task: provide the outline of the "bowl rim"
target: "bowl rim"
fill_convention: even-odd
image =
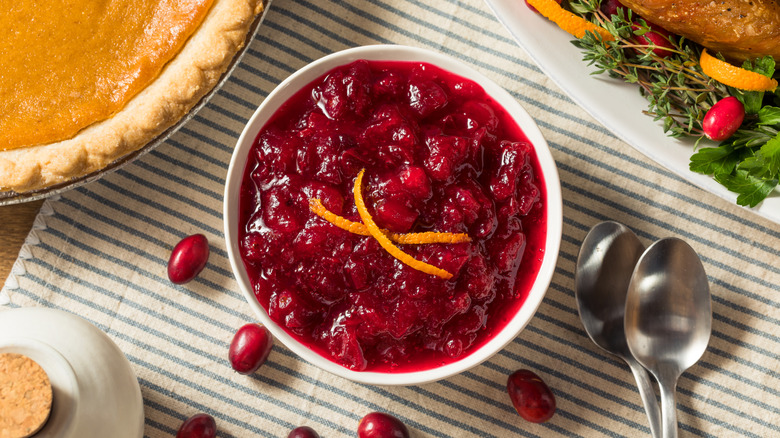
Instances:
[[[223,207],[223,222],[226,247],[231,267],[239,287],[254,313],[279,341],[304,360],[326,371],[359,383],[379,385],[413,385],[437,381],[460,373],[480,364],[497,353],[518,336],[534,316],[546,293],[556,267],[562,234],[562,199],[559,175],[549,147],[533,118],[506,90],[476,70],[457,59],[433,50],[403,45],[378,44],[356,47],[329,54],[306,65],[281,82],[262,102],[246,124],[237,142],[227,171]],[[395,373],[351,370],[324,357],[295,339],[273,321],[256,299],[238,248],[238,209],[240,189],[249,152],[258,133],[282,104],[301,88],[334,68],[361,59],[383,61],[402,61],[425,62],[476,82],[512,117],[534,147],[542,174],[547,200],[547,231],[543,258],[536,277],[522,306],[506,325],[495,335],[481,346],[457,361],[433,369]]]

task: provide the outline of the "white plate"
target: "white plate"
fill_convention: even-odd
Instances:
[[[647,107],[647,100],[640,95],[637,87],[605,76],[592,76],[593,67],[582,61],[582,52],[571,44],[573,37],[545,18],[527,8],[523,0],[485,0],[499,20],[509,31],[518,43],[550,78],[593,117],[618,137],[654,161],[695,185],[734,203],[737,196],[707,176],[689,171],[689,159],[693,152],[693,142],[670,138],[664,134],[661,125],[642,113]],[[756,207],[748,210],[780,223],[780,197],[776,190],[770,197]]]
[[[53,388],[53,402],[50,417],[42,429],[35,434],[35,438],[75,438],[90,437],[139,438],[143,436],[144,424],[143,400],[138,382],[129,362],[114,342],[103,332],[82,318],[64,311],[45,308],[18,308],[0,311],[0,353],[13,353],[25,355],[40,365],[48,375]]]

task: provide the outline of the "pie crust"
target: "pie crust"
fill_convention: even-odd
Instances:
[[[175,58],[168,63],[157,78],[128,102],[121,110],[108,119],[92,124],[67,140],[22,148],[0,151],[0,191],[26,192],[52,186],[99,170],[120,158],[141,148],[177,122],[205,95],[216,85],[244,43],[256,16],[263,12],[263,0],[216,0],[202,23]]]

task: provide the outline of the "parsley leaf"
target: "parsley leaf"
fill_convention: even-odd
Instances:
[[[777,179],[780,174],[780,133],[776,137],[770,140],[760,148],[759,153],[764,157],[766,166],[770,174]]]
[[[764,125],[780,125],[780,108],[772,106],[767,105],[762,108],[758,113],[759,120],[757,124]]]
[[[728,174],[732,173],[740,159],[739,154],[735,154],[732,144],[725,144],[715,148],[700,148],[696,153],[691,156],[689,166],[690,170],[695,172],[709,175],[716,174]]]
[[[774,179],[768,180],[752,176],[745,170],[738,170],[732,174],[718,174],[714,175],[714,179],[731,191],[738,194],[737,200],[737,204],[744,206],[754,207],[768,196],[778,184],[778,180]]]

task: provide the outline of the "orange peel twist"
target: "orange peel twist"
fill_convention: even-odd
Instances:
[[[381,228],[382,233],[384,234],[392,241],[399,244],[425,244],[442,243],[447,244],[467,242],[471,240],[467,233],[430,232],[408,233],[395,233]],[[348,232],[364,236],[371,236],[364,223],[352,221],[336,214],[327,209],[318,198],[313,198],[309,200],[309,206],[311,211],[320,217],[334,225]]]
[[[725,85],[735,88],[748,91],[773,91],[777,88],[778,84],[777,80],[768,77],[756,72],[750,71],[723,61],[710,55],[706,50],[702,51],[699,62],[703,72],[708,76]]]
[[[403,263],[419,271],[434,275],[444,279],[450,279],[454,276],[447,271],[421,261],[415,259],[410,255],[404,252],[396,246],[391,241],[376,224],[368,211],[361,192],[362,181],[365,169],[361,169],[355,181],[353,192],[356,206],[362,221],[370,235],[376,239],[380,245],[384,249],[391,255]]]
[[[562,29],[574,36],[578,38],[583,38],[587,31],[599,34],[604,41],[615,41],[614,36],[607,30],[575,14],[564,9],[554,0],[527,0],[528,4],[534,7],[542,15],[555,23]]]

